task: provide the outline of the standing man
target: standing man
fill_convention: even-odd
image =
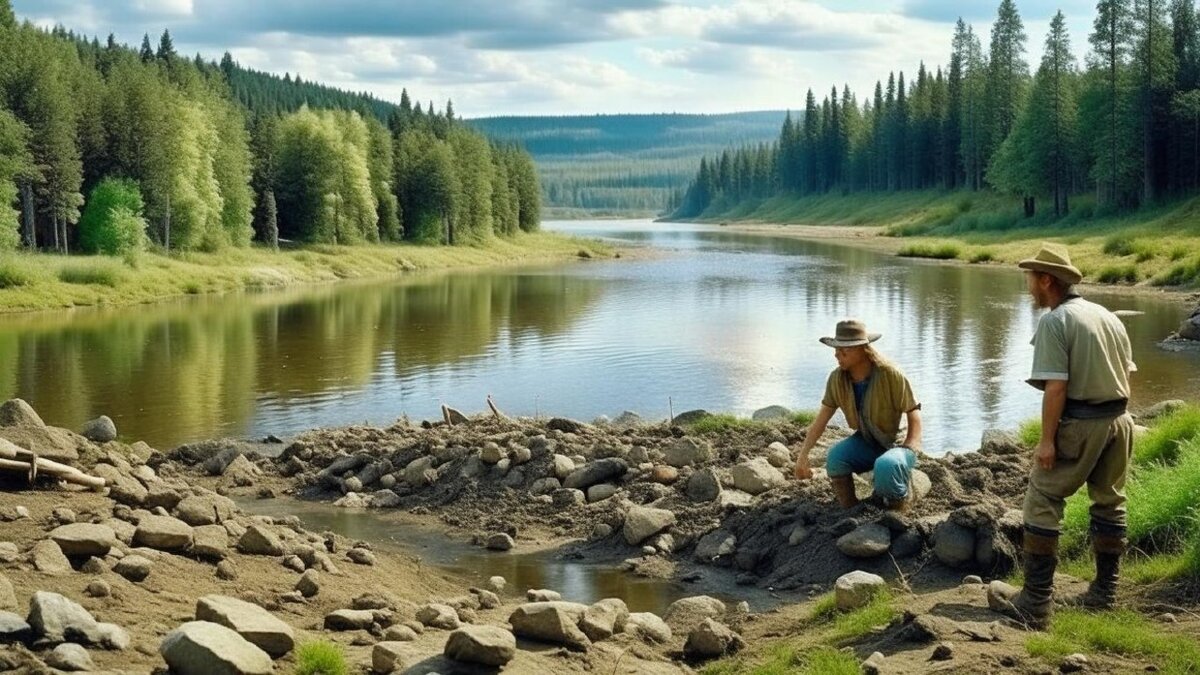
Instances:
[[[841,409],[849,425],[856,433],[834,446],[827,455],[826,468],[838,502],[844,509],[858,504],[852,474],[873,471],[874,494],[891,508],[904,511],[910,504],[910,478],[917,461],[916,452],[920,450],[921,430],[920,406],[906,377],[871,346],[882,335],[868,332],[863,322],[852,319],[837,323],[835,336],[819,339],[824,345],[834,348],[838,367],[830,374],[819,412],[807,431],[794,471],[796,479],[807,480],[813,478],[808,456],[837,409]],[[907,435],[901,444],[896,443],[902,416],[907,418]]]
[[[989,606],[1038,629],[1046,625],[1051,615],[1054,572],[1058,561],[1058,542],[1065,500],[1086,483],[1091,501],[1090,532],[1096,563],[1096,579],[1074,604],[1106,609],[1114,605],[1119,573],[1119,562],[1126,546],[1126,513],[1124,489],[1132,447],[1133,420],[1126,410],[1130,394],[1129,373],[1135,370],[1129,338],[1121,321],[1104,307],[1080,298],[1072,289],[1082,278],[1064,246],[1045,243],[1037,255],[1018,264],[1026,273],[1028,289],[1038,307],[1051,310],[1041,317],[1032,342],[1034,351],[1030,384],[1043,391],[1041,439],[1037,447],[1024,503],[1024,588],[1020,590],[996,580],[988,587]]]

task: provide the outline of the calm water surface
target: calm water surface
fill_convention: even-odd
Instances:
[[[113,416],[122,435],[163,447],[210,436],[284,435],[321,425],[390,421],[401,415],[432,419],[443,402],[468,411],[482,410],[489,392],[507,413],[563,415],[586,419],[630,409],[652,419],[695,407],[746,414],[769,404],[814,408],[833,363],[832,351],[816,342],[844,316],[856,314],[885,335],[878,347],[905,369],[924,405],[929,452],[974,448],[984,427],[1013,426],[1038,413],[1039,395],[1024,383],[1031,354],[1030,340],[1039,314],[1025,297],[1022,275],[1010,269],[954,267],[910,261],[826,243],[735,234],[716,227],[622,222],[547,223],[553,229],[652,247],[663,253],[652,258],[463,272],[257,294],[191,299],[149,306],[42,313],[0,317],[0,396],[27,398],[49,423],[73,428],[99,413]],[[1107,294],[1091,297],[1111,308],[1146,312],[1126,320],[1140,369],[1134,380],[1137,401],[1200,397],[1200,356],[1161,352],[1154,344],[1179,324],[1184,307],[1158,296]]]

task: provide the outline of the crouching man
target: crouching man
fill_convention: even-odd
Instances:
[[[795,478],[802,480],[811,479],[813,474],[809,462],[809,454],[837,410],[841,410],[854,434],[831,448],[827,456],[826,468],[837,500],[842,507],[849,508],[857,504],[853,481],[853,474],[873,471],[874,495],[890,508],[905,511],[911,502],[911,474],[916,465],[921,439],[920,406],[906,377],[875,350],[872,344],[882,336],[877,333],[869,333],[861,320],[848,320],[837,323],[835,337],[820,338],[822,343],[833,348],[838,367],[829,376],[820,409],[809,428],[794,469]],[[907,417],[907,434],[902,443],[896,443],[902,417]]]

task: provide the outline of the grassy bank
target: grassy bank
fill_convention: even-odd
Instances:
[[[414,272],[565,260],[580,257],[608,257],[613,251],[605,245],[549,233],[523,233],[511,238],[492,238],[477,244],[451,247],[416,245],[313,246],[300,249],[276,252],[261,248],[229,249],[216,253],[145,254],[133,261],[100,256],[65,256],[49,254],[0,254],[0,312],[66,308],[79,306],[140,304],[180,296],[258,290],[350,279],[384,278]]]
[[[1106,213],[1096,207],[1092,198],[1082,197],[1073,202],[1070,215],[1057,219],[1047,211],[1026,219],[1017,200],[990,193],[928,191],[869,195],[829,195],[800,198],[781,197],[741,205],[732,211],[706,218],[710,222],[727,222],[876,227],[887,239],[873,242],[898,255],[955,260],[973,263],[1013,263],[1032,254],[1042,240],[1069,244],[1073,259],[1088,281],[1099,283],[1194,287],[1200,284],[1200,198],[1144,208],[1134,212]]]

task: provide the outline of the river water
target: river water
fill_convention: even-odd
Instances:
[[[411,276],[396,280],[174,301],[147,306],[10,315],[0,318],[0,396],[26,398],[48,423],[73,428],[101,413],[113,417],[123,437],[165,448],[205,437],[286,435],[316,426],[437,417],[440,403],[478,412],[489,393],[509,414],[569,416],[584,419],[632,410],[652,419],[694,408],[747,414],[764,405],[815,408],[833,361],[831,351],[817,342],[842,316],[860,316],[885,336],[877,346],[907,372],[924,407],[927,450],[934,454],[976,447],[982,428],[1013,426],[1038,413],[1039,397],[1024,381],[1032,352],[1028,344],[1040,312],[1025,298],[1023,276],[1013,269],[949,266],[901,259],[831,243],[739,234],[718,227],[619,222],[547,223],[547,228],[651,247],[659,254],[631,259]],[[1200,398],[1200,356],[1160,352],[1154,344],[1179,324],[1184,307],[1167,299],[1143,294],[1104,293],[1093,297],[1108,307],[1145,312],[1126,320],[1140,369],[1135,378],[1135,399],[1143,403],[1169,398]]]

